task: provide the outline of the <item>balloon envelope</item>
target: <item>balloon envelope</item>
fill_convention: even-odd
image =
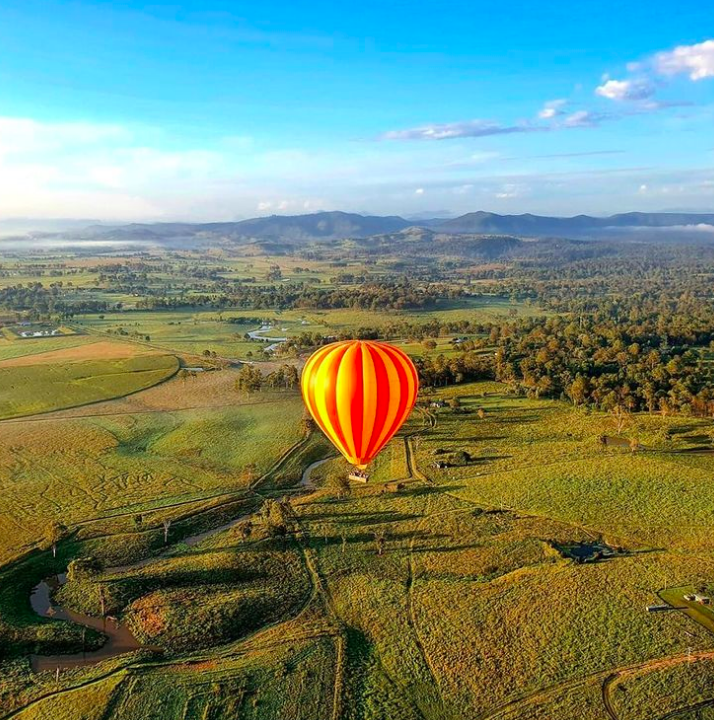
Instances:
[[[409,357],[402,351],[385,343],[355,340],[335,343],[320,348],[308,360],[302,374],[301,384],[304,401],[310,413],[318,425],[347,460],[362,469],[376,456],[407,419],[415,403],[418,389],[417,371]]]

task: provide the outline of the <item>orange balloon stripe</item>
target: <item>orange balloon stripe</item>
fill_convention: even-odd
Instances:
[[[414,405],[418,388],[418,378],[411,360],[401,351],[386,344],[363,341],[349,341],[330,345],[320,348],[306,363],[301,383],[305,404],[318,425],[349,462],[364,468],[386,444],[407,418]]]
[[[386,429],[386,438],[382,443],[378,451],[391,439],[398,429],[402,426],[412,409],[416,398],[415,387],[410,382],[404,359],[400,354],[392,357],[400,379],[399,381],[402,388],[399,398],[399,403],[396,415],[391,425]],[[388,346],[383,349],[389,355],[393,355],[394,348]],[[412,364],[407,358],[406,363]]]
[[[394,425],[399,408],[401,394],[404,390],[400,382],[400,375],[390,356],[385,352],[383,347],[378,347],[374,349],[382,361],[387,377],[386,384],[379,384],[379,402],[384,403],[386,411],[370,454],[374,456],[386,443],[390,437],[390,430]]]
[[[362,442],[360,448],[360,457],[368,457],[369,442],[374,432],[378,409],[377,384],[375,362],[370,348],[366,345],[362,345],[363,388],[363,409]]]
[[[362,377],[357,368],[357,356],[361,357],[360,347],[351,343],[347,349],[339,366],[336,377],[337,421],[345,439],[345,443],[349,456],[353,458],[359,456],[359,449],[356,442],[355,436],[357,432],[361,432],[362,418],[355,416],[354,409],[358,399],[361,406],[362,400]]]
[[[324,359],[324,356],[331,351],[329,347],[325,347],[315,353],[310,357],[303,370],[301,386],[304,401],[311,415],[326,436],[330,437],[330,433],[322,417],[318,412],[314,396],[314,390],[315,372]]]

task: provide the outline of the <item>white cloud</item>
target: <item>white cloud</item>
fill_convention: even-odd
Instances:
[[[606,114],[587,110],[579,110],[569,115],[563,122],[563,126],[569,128],[585,128],[596,127],[604,120],[608,119],[610,116]]]
[[[425,192],[424,188],[417,188],[415,191],[415,195],[423,195]]]
[[[710,39],[698,44],[680,46],[671,51],[657,53],[654,58],[654,67],[657,72],[666,76],[671,76],[681,74],[687,74],[691,80],[696,81],[707,78],[714,77],[714,40]]]
[[[622,101],[634,101],[645,100],[651,97],[655,91],[654,85],[646,79],[639,79],[617,80],[609,79],[600,86],[596,88],[595,93],[600,96],[611,100]]]
[[[529,189],[524,185],[512,183],[507,183],[502,186],[499,192],[494,195],[498,199],[510,199],[520,197]]]
[[[389,131],[379,137],[383,140],[443,140],[461,138],[474,137],[543,131],[548,129],[541,126],[530,125],[525,123],[510,126],[506,126],[490,121],[477,119],[467,121],[439,124],[434,124],[401,130]]]
[[[542,119],[552,119],[564,113],[563,107],[567,104],[567,99],[557,99],[555,100],[547,101],[539,112],[538,117]]]

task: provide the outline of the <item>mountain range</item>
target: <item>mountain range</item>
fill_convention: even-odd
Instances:
[[[627,236],[637,238],[697,236],[714,240],[714,213],[649,213],[633,212],[603,217],[580,215],[572,217],[554,217],[529,214],[507,215],[479,211],[448,219],[434,218],[407,219],[397,216],[374,216],[334,211],[292,216],[275,215],[232,222],[196,223],[169,222],[91,225],[82,229],[74,226],[55,234],[65,239],[81,241],[92,240],[180,245],[207,244],[214,241],[225,241],[243,244],[251,242],[276,242],[292,244],[313,241],[328,241],[352,238],[356,239],[399,232],[417,226],[442,235],[505,235],[529,238],[611,238]],[[41,226],[36,228],[45,238],[47,234]]]

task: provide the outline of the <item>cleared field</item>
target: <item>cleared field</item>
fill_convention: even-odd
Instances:
[[[640,415],[630,417],[619,441],[604,445],[598,440],[603,436],[617,436],[616,421],[604,413],[590,413],[557,401],[539,401],[507,396],[490,384],[450,390],[444,396],[458,395],[467,418],[448,409],[438,410],[437,426],[414,443],[420,465],[437,483],[456,486],[452,493],[463,499],[497,507],[514,507],[534,514],[596,529],[619,544],[686,549],[697,552],[708,548],[714,492],[711,482],[714,459],[706,440],[707,420]],[[467,463],[460,460],[441,470],[434,467],[441,451],[446,459],[453,451],[466,451],[472,458]],[[640,450],[634,453],[629,449],[629,438],[640,440]],[[479,407],[486,413],[483,421],[477,417]]]
[[[244,334],[257,328],[259,324],[253,323],[240,324],[228,322],[229,318],[242,316],[239,311],[221,313],[211,312],[195,312],[188,310],[159,312],[147,311],[135,311],[120,313],[108,313],[101,316],[86,316],[76,323],[77,327],[103,333],[125,333],[143,340],[148,336],[153,345],[181,352],[200,355],[206,350],[213,351],[224,357],[234,358],[245,357],[246,353],[251,351],[257,354],[261,352],[261,343],[244,340]],[[247,316],[262,316],[263,312],[253,311],[246,311]]]
[[[71,361],[45,358],[38,364],[29,364],[23,361],[11,360],[0,366],[0,420],[47,412],[59,409],[92,403],[137,392],[169,378],[178,370],[178,360],[172,355],[138,355],[120,359]],[[60,352],[72,353],[72,349]]]
[[[437,318],[443,321],[482,321],[542,315],[543,311],[523,303],[515,303],[500,297],[483,296],[442,303],[438,308],[427,311],[377,311],[353,309],[308,310],[245,310],[227,309],[221,312],[183,310],[179,311],[131,311],[84,316],[73,324],[77,327],[103,333],[126,333],[139,339],[150,338],[151,344],[185,353],[201,354],[205,350],[211,350],[224,357],[233,358],[246,358],[249,352],[259,357],[265,344],[244,339],[245,333],[258,329],[260,322],[230,322],[231,318],[255,318],[271,324],[274,328],[266,334],[291,337],[306,332],[336,335],[364,328],[381,327],[398,321],[423,322]],[[453,353],[453,346],[439,348]],[[445,339],[439,345],[445,345],[449,341]]]
[[[24,340],[11,340],[0,335],[0,363],[14,358],[18,358],[80,347],[96,342],[96,339],[85,335],[74,335],[72,336],[59,336],[51,338],[35,338]]]
[[[55,518],[70,526],[87,519],[104,517],[124,511],[130,515],[158,505],[245,488],[253,477],[266,471],[280,456],[301,439],[302,400],[295,394],[269,394],[256,398],[240,396],[232,387],[235,372],[209,373],[185,382],[177,379],[129,397],[41,417],[4,423],[0,435],[0,558],[5,560],[39,539],[46,521]],[[223,406],[203,410],[219,397]],[[243,473],[247,466],[254,466],[248,474]]]
[[[18,367],[43,364],[49,364],[72,363],[80,361],[103,360],[119,360],[138,357],[163,355],[160,351],[153,348],[140,346],[136,344],[107,341],[97,341],[95,337],[90,339],[93,341],[81,345],[44,351],[0,361],[0,369],[8,367]]]

